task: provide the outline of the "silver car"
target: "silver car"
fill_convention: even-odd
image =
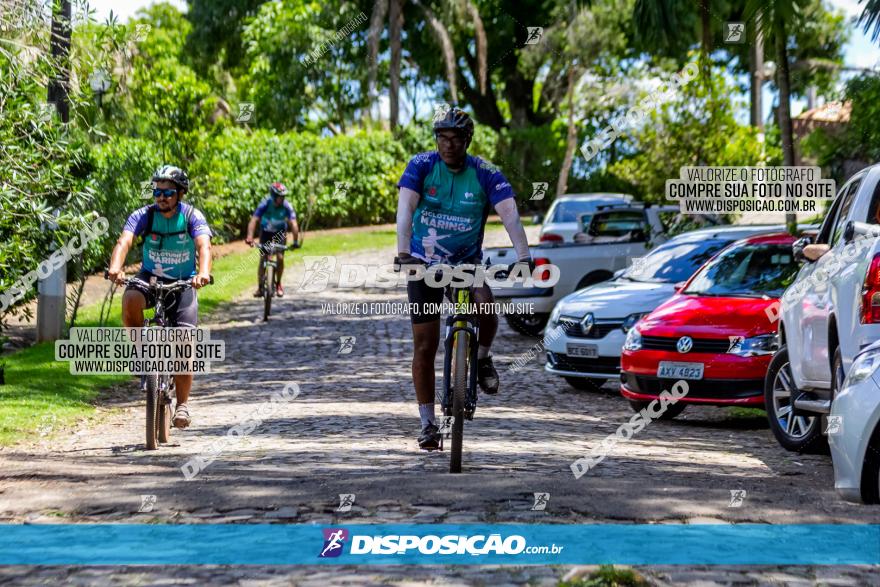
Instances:
[[[833,460],[836,490],[846,500],[873,504],[880,503],[880,404],[880,340],[868,346],[855,356],[841,390],[834,398],[827,422],[827,432]]]
[[[601,206],[623,206],[631,204],[634,199],[632,195],[609,193],[585,193],[583,194],[565,194],[556,199],[548,211],[540,231],[539,236],[541,242],[574,242],[573,236],[582,230],[582,215],[594,212]]]

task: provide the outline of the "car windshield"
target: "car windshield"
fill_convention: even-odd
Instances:
[[[619,202],[588,200],[561,200],[557,203],[552,217],[548,222],[555,223],[561,223],[565,222],[576,223],[580,222],[580,216],[586,213],[594,212],[599,205],[608,205]]]
[[[717,252],[732,241],[721,239],[708,239],[694,242],[669,242],[655,249],[649,254],[640,260],[633,263],[621,277],[633,281],[661,283],[674,283],[687,280],[708,260]]]
[[[792,281],[799,267],[793,258],[791,245],[775,244],[745,244],[723,252],[703,269],[683,293],[697,295],[735,297],[780,297],[786,288]]]

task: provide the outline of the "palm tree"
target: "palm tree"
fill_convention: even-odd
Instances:
[[[750,21],[759,23],[765,38],[773,35],[776,61],[776,80],[779,93],[779,104],[777,112],[777,120],[780,128],[783,156],[783,166],[794,166],[795,160],[791,113],[790,68],[787,46],[788,34],[788,23],[795,24],[800,16],[800,9],[804,4],[804,0],[748,0],[746,14]],[[786,213],[786,224],[790,233],[795,234],[797,219],[795,213]]]
[[[389,77],[390,125],[392,129],[398,125],[401,60],[401,35],[403,27],[403,0],[378,0],[374,5],[367,40],[369,59],[369,73],[368,92],[371,104],[375,98],[376,76],[379,40],[386,13],[388,13],[389,25],[390,66]],[[451,37],[446,26],[430,7],[418,0],[412,0],[412,4],[421,8],[426,20],[427,24],[441,48],[452,102],[457,104],[459,95],[457,82],[458,74],[456,57]],[[475,38],[477,73],[476,77],[481,95],[485,95],[487,86],[487,38],[484,26],[478,10],[472,0],[457,0],[469,17],[474,28]]]
[[[865,3],[863,11],[858,20],[858,24],[863,24],[865,33],[871,33],[871,40],[876,42],[880,34],[880,0],[859,0],[859,4]]]

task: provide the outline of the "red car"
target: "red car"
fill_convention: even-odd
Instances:
[[[640,411],[678,380],[687,380],[688,393],[675,403],[669,403],[661,418],[673,418],[682,412],[687,404],[763,406],[764,377],[776,347],[777,323],[770,319],[778,314],[767,308],[777,302],[800,268],[793,257],[792,246],[795,238],[787,234],[772,234],[747,238],[732,244],[713,257],[680,288],[675,295],[639,321],[629,332],[622,351],[621,395],[627,398],[635,411]]]

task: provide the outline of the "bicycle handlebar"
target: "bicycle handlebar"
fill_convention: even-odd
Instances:
[[[127,285],[130,283],[136,283],[158,291],[169,291],[184,290],[193,286],[191,279],[185,280],[178,280],[171,282],[162,282],[157,280],[153,283],[147,282],[136,277],[133,277],[121,280],[122,285]],[[104,277],[107,281],[110,279],[108,270],[104,270]],[[210,275],[208,284],[214,284],[214,279],[213,275]]]

